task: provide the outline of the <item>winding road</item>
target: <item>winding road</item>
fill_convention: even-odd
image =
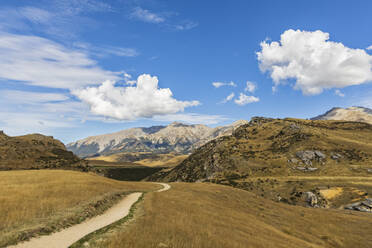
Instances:
[[[52,234],[45,236],[41,236],[19,244],[12,246],[7,247],[9,248],[66,248],[70,246],[76,242],[90,233],[100,229],[113,223],[125,217],[129,214],[131,208],[136,201],[141,197],[143,193],[132,193],[121,200],[120,202],[109,209],[101,215],[92,218],[81,223]],[[164,183],[156,183],[163,186],[163,188],[155,192],[163,192],[168,190],[172,187],[168,184]]]

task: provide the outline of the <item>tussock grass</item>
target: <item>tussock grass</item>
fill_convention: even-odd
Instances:
[[[112,248],[123,247],[149,248],[156,247],[188,248],[199,247],[227,247],[231,248],[238,247],[338,247],[372,247],[372,238],[371,233],[372,217],[368,214],[331,209],[313,209],[272,202],[246,191],[225,186],[210,184],[195,184],[173,183],[171,190],[160,193],[149,193],[145,195],[143,209],[144,215],[139,217],[124,230],[114,235],[110,235],[108,239],[95,247],[108,247]]]
[[[43,233],[47,233],[54,230],[80,222],[84,219],[100,213],[120,199],[124,194],[136,191],[148,191],[161,187],[153,184],[145,183],[122,182],[109,179],[92,174],[70,171],[48,170],[33,170],[31,171],[12,171],[0,172],[0,247],[16,241],[20,239],[25,239]]]

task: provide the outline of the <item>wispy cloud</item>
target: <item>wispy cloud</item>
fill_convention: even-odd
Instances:
[[[59,93],[34,92],[15,90],[3,90],[1,91],[0,92],[0,96],[9,103],[26,104],[37,104],[56,101],[65,101],[69,99],[67,95]]]
[[[140,53],[134,48],[123,47],[109,46],[95,46],[88,43],[82,42],[76,42],[72,45],[75,47],[83,50],[90,54],[100,57],[104,57],[110,55],[118,56],[123,57],[135,57],[139,55]]]
[[[185,30],[189,30],[194,28],[198,26],[199,24],[197,22],[191,21],[185,21],[184,23],[173,25],[174,29],[181,31]]]
[[[254,93],[257,87],[255,83],[250,81],[247,81],[246,84],[245,91],[252,93]]]
[[[183,31],[192,29],[198,26],[198,23],[194,21],[188,20],[175,20],[174,16],[178,16],[178,13],[172,12],[157,12],[137,6],[137,7],[133,8],[129,15],[129,18],[147,23],[158,24],[167,29],[177,31]]]
[[[130,15],[131,18],[145,22],[152,23],[162,23],[166,21],[165,17],[161,16],[162,15],[149,11],[151,10],[144,9],[140,7],[135,7],[137,8],[134,8]]]
[[[6,33],[0,33],[0,52],[3,56],[0,56],[0,78],[10,80],[22,81],[29,84],[55,88],[65,88],[69,89],[91,84],[97,84],[106,80],[115,80],[119,79],[119,73],[102,69],[98,66],[96,61],[91,59],[88,54],[78,50],[74,50],[67,48],[62,45],[47,39],[35,36],[10,34]]]
[[[236,87],[237,85],[232,81],[228,83],[222,82],[213,82],[212,84],[215,88],[219,88],[223,86],[227,86]]]
[[[336,93],[334,94],[341,97],[345,97],[345,94],[340,91],[339,89],[336,89],[334,93]]]
[[[232,100],[235,96],[235,95],[233,92],[227,96],[221,103],[226,103]]]
[[[372,45],[368,47],[367,46],[366,50],[372,50]]]

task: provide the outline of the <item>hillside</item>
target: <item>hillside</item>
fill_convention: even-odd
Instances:
[[[123,196],[132,192],[157,190],[160,186],[149,183],[131,182],[125,182],[109,179],[98,175],[66,170],[28,170],[20,171],[0,171],[0,186],[1,190],[0,199],[0,247],[5,247],[23,240],[40,235],[44,235],[81,222],[84,220],[100,214],[123,198]]]
[[[132,128],[114,133],[90,137],[68,144],[66,148],[81,157],[105,156],[118,153],[141,153],[145,152],[149,153],[174,153],[185,154],[189,153],[198,147],[214,138],[226,135],[230,135],[234,129],[243,124],[247,123],[247,121],[237,121],[230,125],[213,128],[203,125],[188,125],[178,122],[174,122],[167,126],[154,126],[147,128]],[[138,160],[147,159],[144,157]],[[122,159],[121,162],[128,162]]]
[[[132,223],[119,226],[102,236],[96,236],[94,240],[89,240],[89,247],[115,248],[124,247],[142,248],[171,247],[175,248],[192,247],[227,247],[231,248],[246,247],[258,248],[275,247],[292,248],[305,247],[354,247],[367,248],[372,246],[372,242],[370,233],[372,222],[370,214],[331,209],[313,209],[272,202],[249,192],[220,185],[201,183],[192,184],[184,183],[171,183],[172,188],[168,192],[146,194],[140,208],[135,212],[136,218]]]
[[[371,124],[372,124],[372,109],[361,107],[350,107],[345,109],[343,108],[333,108],[325,113],[325,114],[312,118],[312,120],[341,120],[348,121],[365,122]]]
[[[371,175],[372,169],[372,126],[366,123],[338,121],[317,121],[294,119],[279,119],[253,118],[250,123],[242,126],[235,131],[232,136],[226,136],[211,141],[198,149],[180,164],[171,170],[153,175],[150,180],[180,181],[193,182],[198,181],[232,179],[243,179],[249,177],[273,176],[308,175],[320,176],[325,175],[330,176]]]
[[[59,168],[74,168],[83,169],[86,167],[86,163],[69,151],[67,151],[63,143],[49,136],[45,136],[40,134],[35,134],[13,137],[8,136],[2,132],[0,132],[0,170],[23,169]]]

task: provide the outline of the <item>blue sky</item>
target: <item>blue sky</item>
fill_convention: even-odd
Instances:
[[[114,0],[110,1],[88,0],[63,0],[15,1],[5,0],[0,3],[0,126],[10,136],[36,132],[54,136],[66,143],[88,136],[101,134],[138,126],[163,125],[173,121],[192,123],[202,123],[214,126],[227,124],[240,119],[248,119],[254,116],[311,118],[326,111],[335,106],[346,107],[357,105],[372,107],[372,64],[371,1],[300,1],[296,0],[236,1],[208,1]]]

